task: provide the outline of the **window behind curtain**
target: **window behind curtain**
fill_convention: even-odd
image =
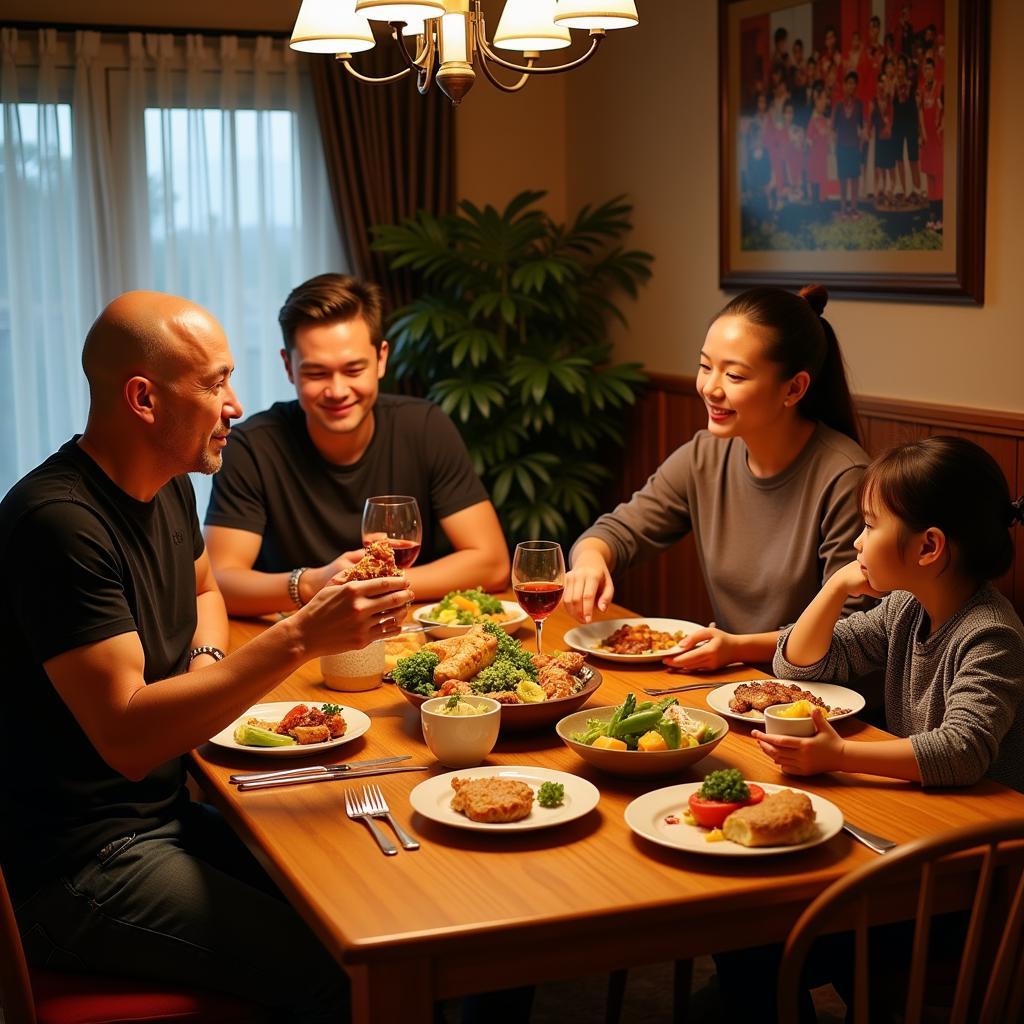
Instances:
[[[120,38],[83,32],[68,36],[20,34],[15,68],[9,67],[9,30],[5,30],[0,97],[0,166],[4,209],[0,233],[0,424],[18,444],[0,446],[0,493],[84,425],[87,396],[79,362],[82,341],[92,319],[120,291],[139,287],[178,293],[208,308],[224,325],[236,362],[235,387],[248,415],[292,394],[280,363],[276,313],[291,287],[318,272],[347,269],[325,177],[319,133],[309,87],[283,40],[129,34]],[[23,152],[47,125],[48,162],[41,172],[28,157],[12,159],[11,124],[18,128]],[[66,80],[64,103],[38,94],[37,65],[48,60]],[[50,165],[63,168],[63,203],[33,199],[34,177],[51,180]],[[77,238],[48,276],[34,268],[50,266],[63,241]],[[201,516],[210,480],[194,475]],[[21,104],[8,102],[15,79]],[[28,251],[22,238],[28,236],[40,251]],[[16,231],[9,228],[11,210],[18,212]]]

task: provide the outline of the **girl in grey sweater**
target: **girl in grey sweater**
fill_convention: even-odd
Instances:
[[[865,528],[855,543],[858,559],[835,573],[789,631],[780,637],[773,668],[777,675],[791,679],[840,681],[876,668],[884,668],[887,727],[900,738],[881,742],[858,742],[842,738],[817,709],[813,715],[818,734],[808,740],[752,732],[764,751],[788,774],[801,775],[842,769],[919,782],[926,787],[974,784],[984,776],[1024,791],[1024,627],[1010,603],[990,583],[1008,570],[1014,557],[1009,527],[1024,520],[1024,498],[1011,502],[1006,480],[994,459],[977,445],[958,437],[932,437],[893,449],[869,465],[860,491]],[[887,594],[879,606],[837,622],[843,605],[852,594]]]

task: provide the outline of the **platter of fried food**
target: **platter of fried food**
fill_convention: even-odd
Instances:
[[[574,650],[610,661],[632,664],[654,662],[680,652],[679,642],[692,632],[703,628],[699,624],[685,620],[662,618],[621,618],[595,622],[570,629],[564,636],[565,643]]]
[[[213,744],[235,751],[274,757],[288,757],[307,756],[329,750],[362,736],[369,730],[372,721],[365,713],[352,707],[329,703],[284,701],[256,705],[208,740]]]
[[[430,697],[460,694],[490,697],[502,704],[501,728],[509,730],[537,728],[552,724],[568,712],[581,706],[601,685],[601,673],[585,664],[583,656],[576,652],[555,652],[543,655],[532,654],[497,624],[485,623],[471,628],[465,635],[423,644],[416,653],[398,659],[390,675],[406,699],[417,707]]]
[[[593,784],[572,774],[533,766],[481,766],[435,776],[417,785],[410,794],[410,802],[414,810],[430,820],[462,829],[489,832],[519,832],[536,830],[566,823],[589,813],[598,803],[601,794]]]
[[[725,684],[711,691],[705,698],[709,707],[718,714],[737,721],[764,722],[764,707],[805,700],[822,708],[831,722],[854,716],[864,708],[865,700],[862,695],[849,688],[830,683],[767,679]]]
[[[709,829],[689,822],[688,808],[691,795],[699,792],[703,784],[695,782],[662,788],[642,795],[631,802],[624,811],[626,823],[635,834],[664,847],[703,855],[733,857],[758,857],[798,851],[814,847],[831,839],[841,830],[844,819],[841,810],[830,801],[813,793],[791,787],[767,783],[747,783],[764,791],[764,799],[755,805],[742,807],[727,816],[721,829]]]

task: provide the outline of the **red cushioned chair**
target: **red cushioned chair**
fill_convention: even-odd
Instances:
[[[94,975],[73,975],[30,968],[26,961],[13,909],[3,877],[0,871],[0,1003],[6,1024],[119,1024],[130,1021],[134,1024],[149,1022],[203,1024],[260,1024],[270,1019],[267,1012],[238,998],[223,994],[174,988],[161,983]]]

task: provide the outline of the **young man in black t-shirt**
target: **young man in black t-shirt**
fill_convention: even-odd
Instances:
[[[0,596],[0,639],[6,654],[7,687],[0,708],[0,857],[30,962],[49,969],[134,976],[228,991],[274,1007],[274,1020],[316,1022],[339,1019],[346,1005],[344,976],[214,810],[188,801],[181,756],[233,721],[301,663],[342,647],[354,649],[397,630],[396,614],[414,596],[398,578],[326,586],[309,606],[225,658],[229,625],[199,530],[189,472],[216,472],[240,406],[230,384],[232,357],[222,331],[209,315],[181,298],[137,291],[116,299],[93,325],[82,356],[92,400],[87,429],[14,486],[0,505],[0,557],[12,583]]]
[[[235,427],[233,444],[225,454],[223,471],[215,478],[205,522],[211,560],[230,614],[258,615],[303,605],[336,573],[361,556],[361,518],[366,498],[381,495],[410,495],[416,498],[424,525],[420,563],[407,570],[408,582],[422,600],[438,597],[452,589],[478,586],[497,590],[507,586],[509,567],[506,541],[486,491],[472,467],[466,447],[449,417],[433,403],[412,397],[378,394],[379,381],[386,369],[389,345],[382,335],[382,298],[377,287],[340,274],[323,274],[293,289],[279,315],[285,345],[281,353],[288,378],[296,388],[297,401],[278,403]],[[437,558],[442,533],[454,551]]]

